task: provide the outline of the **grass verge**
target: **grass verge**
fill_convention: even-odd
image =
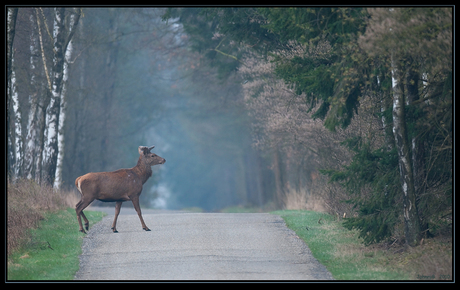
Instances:
[[[337,222],[332,216],[325,213],[300,210],[283,210],[270,213],[280,215],[285,221],[287,226],[296,232],[298,236],[304,240],[312,252],[314,257],[328,269],[336,280],[452,280],[452,241],[445,238],[429,239],[422,245],[412,248],[405,248],[401,245],[397,248],[389,248],[382,245],[364,246],[358,236],[357,231],[351,231],[342,227],[341,222]]]
[[[7,275],[7,280],[73,280],[75,274],[79,267],[79,259],[78,257],[81,253],[81,245],[84,234],[78,231],[78,225],[74,208],[67,208],[69,209],[52,212],[44,213],[44,219],[39,222],[38,227],[34,229],[30,229],[28,242],[24,243],[20,248],[16,249],[8,256]],[[90,222],[90,226],[101,220],[105,213],[92,211],[86,211],[85,214]]]

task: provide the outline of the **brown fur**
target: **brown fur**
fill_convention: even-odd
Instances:
[[[81,216],[85,221],[85,227],[87,231],[89,227],[89,223],[83,212],[83,211],[93,200],[97,199],[104,202],[116,202],[115,213],[115,217],[112,226],[113,233],[116,233],[116,223],[122,202],[131,200],[139,217],[144,230],[149,231],[151,230],[146,226],[142,217],[139,202],[139,197],[142,191],[143,185],[152,175],[151,166],[165,163],[165,159],[149,151],[155,147],[139,146],[138,151],[140,155],[136,166],[129,169],[121,169],[111,172],[107,172],[89,173],[79,177],[75,180],[75,184],[82,196],[80,201],[76,206],[76,212],[81,232],[85,233],[81,220]]]

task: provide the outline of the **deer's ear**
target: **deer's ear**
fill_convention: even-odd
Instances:
[[[148,147],[146,146],[139,146],[138,149],[139,154],[142,155],[142,154],[146,155],[150,153],[150,149],[151,151],[155,146]]]
[[[138,150],[139,155],[145,155],[149,153],[149,148],[145,146],[140,146],[139,145]]]

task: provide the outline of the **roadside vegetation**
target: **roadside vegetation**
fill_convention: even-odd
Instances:
[[[296,191],[284,194],[284,209],[276,211],[272,208],[246,207],[229,207],[219,211],[229,213],[267,212],[281,216],[285,221],[287,226],[294,231],[308,246],[314,257],[328,269],[336,280],[423,280],[432,281],[453,279],[452,264],[453,253],[452,248],[452,236],[450,232],[439,232],[438,235],[423,239],[420,245],[416,247],[410,247],[405,244],[403,230],[399,229],[389,240],[367,245],[357,229],[348,230],[345,223],[350,219],[345,215],[332,215],[327,212],[327,204],[323,199],[309,195],[302,191]]]
[[[336,280],[452,280],[452,236],[440,236],[424,240],[422,244],[417,247],[407,247],[400,241],[396,240],[390,243],[379,243],[369,246],[365,246],[357,230],[348,230],[343,225],[344,219],[335,217],[326,213],[303,210],[284,210],[271,212],[281,216],[285,221],[288,227],[295,231],[298,236],[303,239],[312,252],[314,257],[328,269]]]
[[[69,192],[57,191],[48,186],[41,186],[31,180],[21,180],[14,183],[8,181],[7,212],[8,217],[7,230],[7,280],[72,280],[79,267],[79,261],[78,257],[81,253],[81,245],[84,235],[78,231],[78,225],[73,206],[77,203],[75,193]],[[105,215],[100,212],[87,211],[86,215],[90,222],[90,227]]]

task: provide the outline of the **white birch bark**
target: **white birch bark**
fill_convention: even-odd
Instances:
[[[46,110],[50,102],[51,96],[51,92],[52,88],[44,47],[43,36],[41,30],[41,18],[42,16],[46,26],[46,20],[42,8],[34,8],[35,12],[37,24],[38,35],[43,66],[43,70],[45,77],[47,81],[47,87],[43,96],[37,99],[38,104],[37,107],[37,117],[36,130],[37,134],[36,139],[36,143],[37,147],[35,148],[37,153],[35,157],[35,181],[41,185],[43,179],[46,175],[46,173],[43,173],[43,168],[46,167],[43,161],[43,157],[45,149],[46,125]]]
[[[38,95],[36,86],[37,86],[35,78],[38,74],[37,67],[39,62],[38,55],[39,54],[37,30],[37,23],[32,13],[29,17],[31,25],[30,36],[30,83],[30,87],[33,88],[34,93],[31,93],[28,98],[30,106],[28,117],[27,132],[24,151],[24,165],[23,163],[24,170],[23,174],[25,178],[31,179],[35,178],[35,166],[39,148],[38,139],[39,134],[38,131],[38,106]]]
[[[14,117],[14,135],[15,139],[14,148],[15,159],[14,168],[14,174],[16,178],[20,177],[22,169],[22,163],[23,159],[22,157],[23,153],[22,148],[23,150],[22,133],[22,126],[21,122],[22,118],[22,114],[19,101],[19,96],[17,91],[15,70],[14,67],[14,54],[12,60],[11,83],[10,88],[10,92],[13,109]]]
[[[13,58],[13,44],[15,33],[15,26],[17,17],[18,9],[16,8],[8,8],[7,11],[7,80],[8,84],[7,91],[7,155],[7,168],[8,174],[14,174],[14,166],[16,162],[15,158],[16,152],[15,146],[16,142],[14,125],[15,121],[14,106],[12,95],[12,80],[13,64],[12,66]]]
[[[66,101],[65,97],[67,88],[66,85],[68,78],[69,66],[71,59],[73,48],[72,44],[72,40],[70,39],[67,47],[65,53],[65,59],[63,67],[63,72],[62,89],[60,95],[61,103],[61,107],[59,120],[58,137],[58,152],[56,169],[56,173],[54,187],[59,189],[62,183],[62,167],[64,155],[64,126],[66,114]],[[72,32],[72,29],[74,29],[76,15],[72,13],[70,21],[69,36]]]
[[[398,153],[400,177],[403,194],[405,233],[406,243],[411,246],[415,246],[418,245],[420,238],[420,222],[417,210],[415,193],[414,180],[409,148],[410,147],[407,134],[405,115],[405,97],[402,90],[402,74],[400,66],[396,61],[394,53],[391,54],[392,76],[393,106],[393,131],[395,139],[395,145]]]
[[[54,183],[57,159],[58,148],[57,147],[57,134],[59,121],[60,107],[60,92],[62,80],[64,56],[63,48],[64,12],[64,8],[55,8],[55,13],[53,31],[54,44],[53,47],[54,52],[52,76],[51,99],[49,106],[47,109],[46,126],[45,140],[44,155],[43,157],[45,166],[45,178],[50,185]]]

